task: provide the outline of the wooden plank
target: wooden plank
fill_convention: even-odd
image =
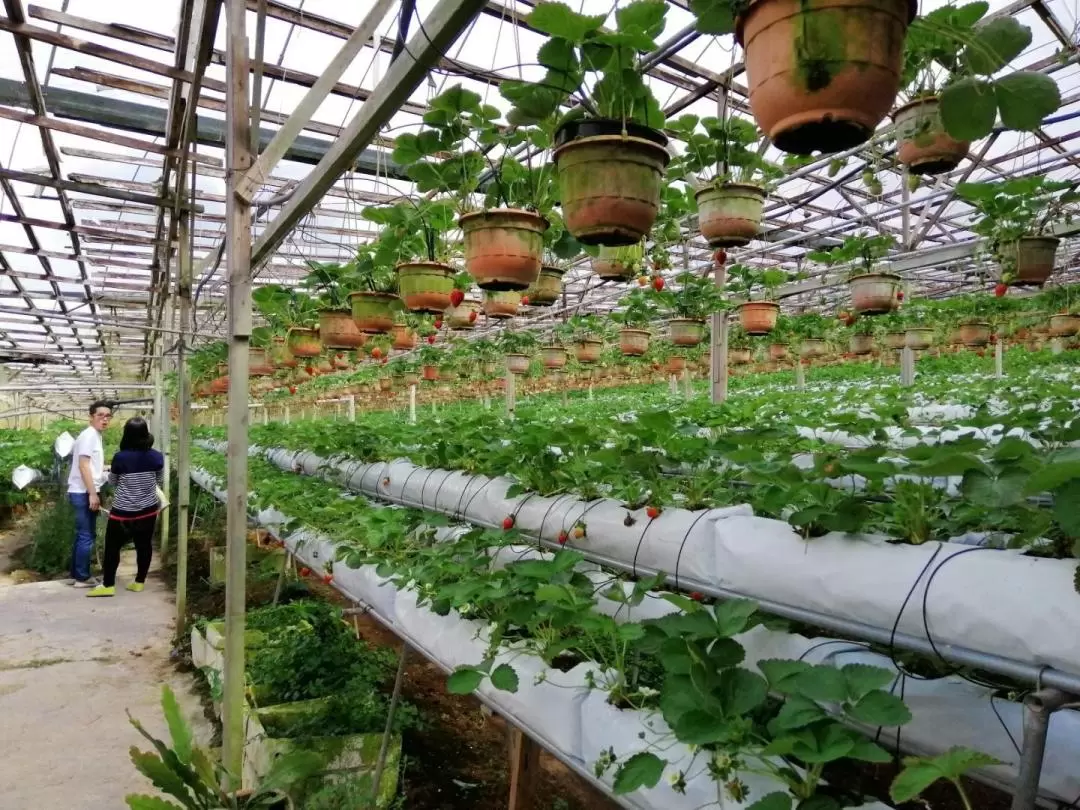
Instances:
[[[536,788],[539,782],[541,747],[517,728],[510,728],[510,793],[508,803],[508,810],[536,810]]]
[[[29,217],[0,213],[0,222],[8,222],[16,224],[23,224],[31,226],[77,233],[84,237],[101,239],[132,244],[152,244],[151,240],[139,235],[129,234],[111,229],[96,228],[84,225],[71,226],[64,223],[60,223]]]
[[[49,176],[32,173],[0,168],[0,177],[12,181],[99,196],[156,206],[170,201],[167,197],[154,197],[93,184],[79,183],[67,180],[53,178]],[[194,209],[199,212],[203,211],[203,206],[195,205]],[[187,208],[190,203],[182,203]]]
[[[45,116],[40,116],[7,107],[0,106],[0,118],[14,121],[65,133],[139,150],[168,156],[170,150],[153,142],[97,128]]]

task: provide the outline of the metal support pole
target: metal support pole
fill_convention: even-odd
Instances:
[[[677,376],[674,374],[669,374],[669,392],[672,397],[677,396],[678,392],[677,381]]]
[[[795,361],[795,381],[797,390],[801,391],[805,390],[805,367],[801,358],[797,358]]]
[[[283,413],[283,420],[285,424],[290,424],[290,411],[289,406],[285,405]]]
[[[690,399],[692,395],[691,377],[691,373],[689,369],[684,369],[682,373],[683,389],[683,394],[686,399]]]
[[[417,402],[417,385],[414,383],[409,386],[409,405],[408,416],[410,424],[416,424],[417,418],[416,410]]]
[[[227,187],[226,202],[226,266],[228,270],[228,307],[229,361],[226,539],[225,654],[222,720],[223,732],[222,762],[233,784],[229,788],[238,790],[243,761],[244,731],[245,627],[247,499],[249,410],[248,405],[248,351],[251,332],[251,205],[236,193],[237,182],[252,164],[250,141],[250,110],[248,92],[249,67],[245,0],[227,0],[227,52],[226,65],[228,130],[226,156]]]
[[[1003,367],[1004,339],[999,338],[995,346],[995,377],[999,379],[1003,378],[1004,374]]]
[[[901,351],[900,365],[901,385],[908,387],[914,385],[914,365],[915,363],[914,350],[908,347],[904,347]]]
[[[190,246],[189,212],[183,210],[178,225],[179,256],[178,296],[179,308],[179,339],[177,359],[178,393],[177,462],[177,543],[176,622],[178,634],[182,634],[186,628],[186,606],[188,566],[188,535],[191,485],[190,478],[190,454],[192,421],[190,376],[187,364],[188,344],[191,326],[192,280],[192,257]]]
[[[727,313],[718,311],[711,316],[711,337],[710,342],[711,364],[711,400],[714,405],[724,402],[728,395],[728,330]],[[726,284],[726,267],[717,265],[714,270],[714,284],[722,290]]]
[[[356,421],[356,408],[355,395],[350,394],[347,399],[347,413],[348,419],[351,423]]]
[[[515,375],[507,368],[505,379],[505,396],[506,416],[514,419],[516,402],[515,403],[516,387],[516,382]]]
[[[1024,702],[1023,727],[1023,748],[1011,810],[1035,810],[1049,724],[1052,713],[1077,698],[1054,688],[1044,688],[1027,696]]]

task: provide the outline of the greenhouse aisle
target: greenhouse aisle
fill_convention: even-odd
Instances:
[[[169,682],[201,738],[209,733],[191,677],[175,672],[170,661],[174,609],[172,595],[154,572],[142,594],[130,593],[119,588],[115,599],[90,599],[61,580],[16,585],[0,579],[0,804],[7,810],[35,810],[64,807],[73,810],[99,810],[125,807],[124,796],[131,792],[154,793],[149,782],[136,771],[128,756],[130,746],[150,747],[128,722],[127,710],[156,736],[167,734],[160,709],[161,684]],[[134,570],[134,551],[125,552],[118,578],[121,584],[130,580]]]

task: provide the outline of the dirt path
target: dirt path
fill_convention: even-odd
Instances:
[[[190,676],[176,673],[170,661],[173,620],[173,595],[153,573],[145,591],[137,595],[120,589],[113,599],[87,599],[83,590],[75,590],[63,581],[12,584],[11,577],[0,577],[0,714],[3,730],[0,736],[0,803],[7,810],[35,810],[64,807],[73,810],[112,810],[124,807],[124,795],[133,792],[152,793],[151,784],[136,771],[127,754],[131,745],[149,746],[129,724],[125,709],[158,736],[167,734],[159,707],[161,685],[169,682],[201,739],[209,734]],[[122,562],[119,583],[131,581],[134,552],[128,552]],[[0,538],[0,572],[13,548]]]

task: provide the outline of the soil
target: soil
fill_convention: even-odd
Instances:
[[[890,784],[901,769],[896,763],[875,764],[844,761],[826,768],[824,778],[832,785],[876,797],[889,804],[888,791]],[[919,799],[902,804],[892,805],[898,810],[966,810],[956,790],[951,784],[942,780],[925,790]],[[973,807],[979,810],[1010,810],[1012,798],[999,790],[965,778],[962,783]]]
[[[43,578],[35,572],[19,567],[19,553],[30,543],[36,511],[22,507],[17,510],[13,508],[10,513],[0,516],[0,586],[39,581]]]

